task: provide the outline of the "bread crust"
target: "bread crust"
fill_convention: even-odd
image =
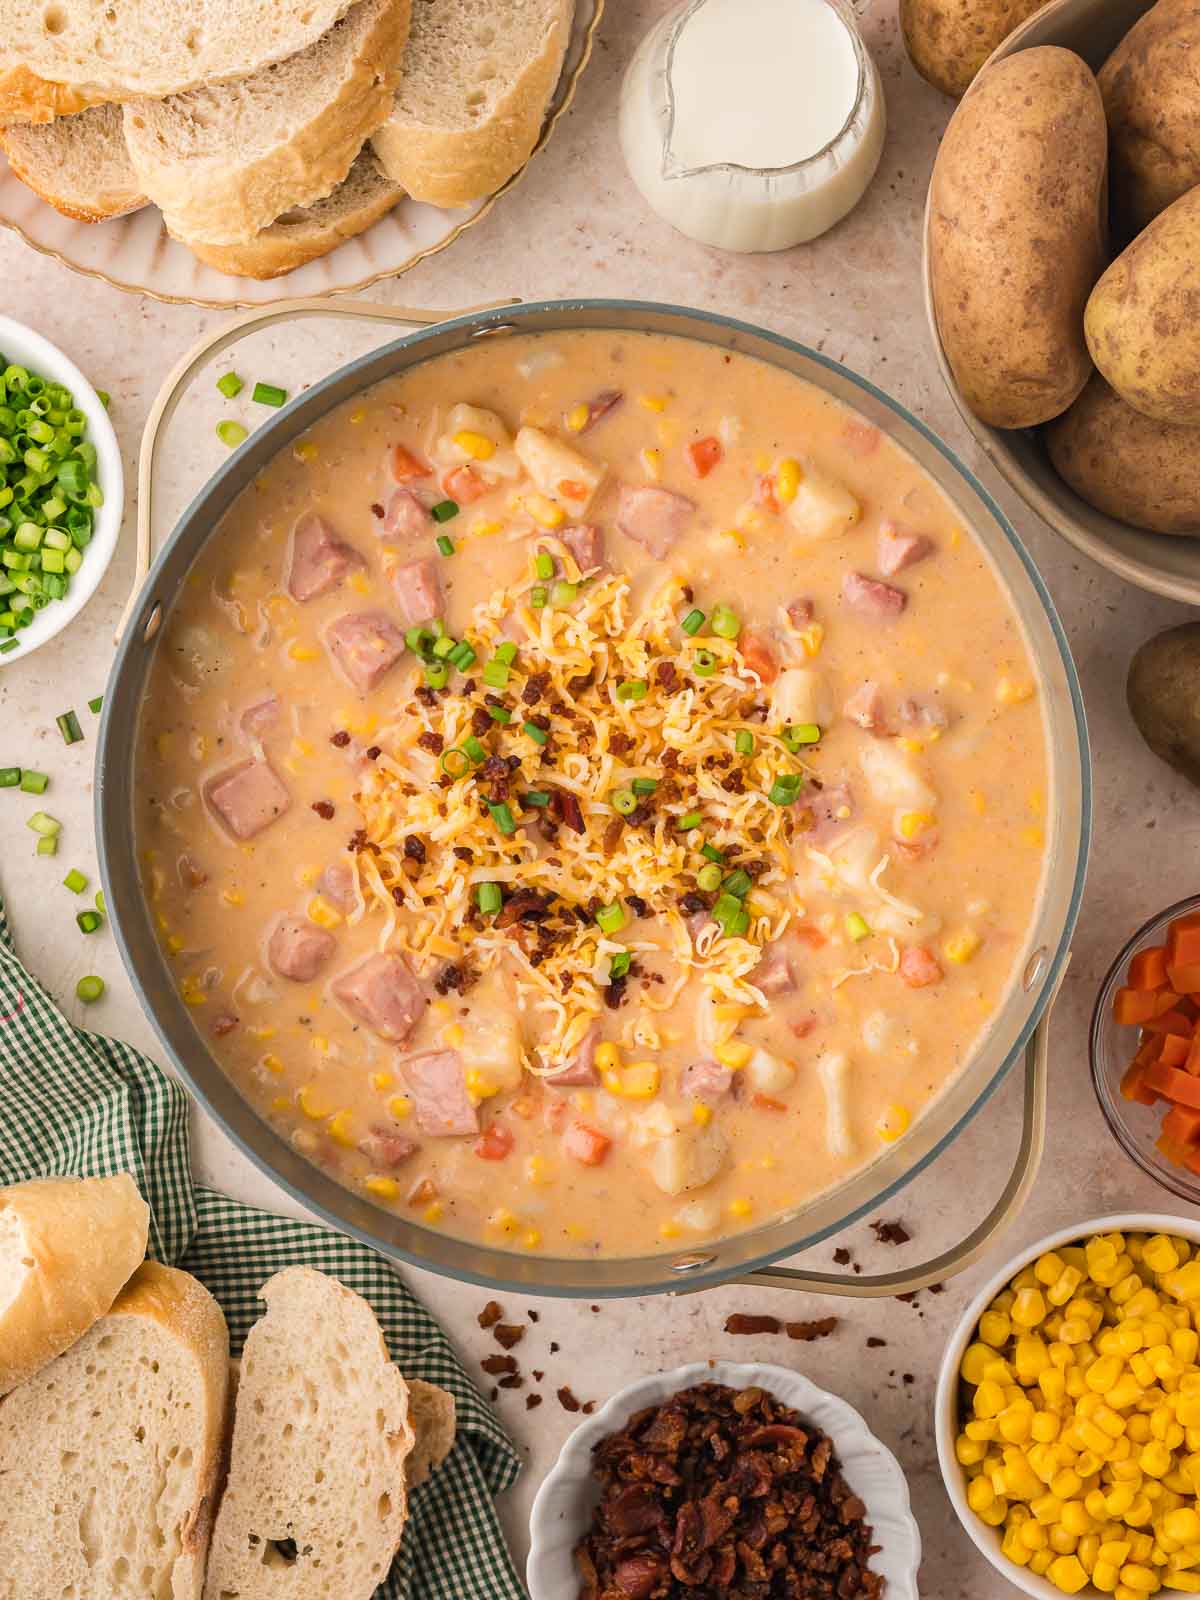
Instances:
[[[35,1263],[0,1317],[0,1396],[10,1392],[73,1344],[110,1308],[145,1256],[150,1212],[128,1172],[106,1178],[33,1180],[0,1191],[0,1213],[16,1214],[22,1232],[24,1253]]]
[[[79,194],[67,195],[64,184],[56,188],[52,182],[53,164],[49,159],[35,164],[28,142],[58,136],[58,128],[49,134],[42,132],[45,124],[36,127],[27,124],[6,128],[0,127],[0,143],[14,175],[60,213],[75,220],[91,223],[112,219],[144,207],[149,201],[138,191],[131,165],[123,181],[98,182],[89,204]],[[81,138],[87,138],[95,119],[82,113],[77,127]],[[120,127],[120,111],[112,107],[122,160],[128,163]],[[61,130],[64,137],[72,126],[72,119],[66,119]],[[103,119],[104,113],[93,107],[87,108]]]
[[[0,125],[23,124],[41,125],[110,100],[114,96],[98,86],[60,84],[42,78],[25,66],[14,64],[0,69]]]

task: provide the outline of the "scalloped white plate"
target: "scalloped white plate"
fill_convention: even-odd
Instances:
[[[465,208],[447,211],[406,198],[378,223],[326,256],[275,280],[260,281],[221,274],[197,260],[187,248],[169,237],[154,207],[111,221],[89,225],[61,215],[18,180],[0,154],[0,224],[16,231],[30,246],[77,271],[128,291],[142,293],[162,301],[225,308],[249,307],[294,298],[362,290],[382,278],[400,274],[450,244],[524,175],[528,162],[494,195]],[[576,0],[573,28],[562,70],[534,155],[543,148],[570,103],[591,51],[606,0]]]
[[[887,1578],[887,1600],[918,1600],[917,1576],[921,1557],[921,1538],[911,1510],[907,1481],[894,1455],[868,1429],[862,1417],[845,1400],[819,1388],[801,1374],[775,1365],[719,1362],[693,1364],[642,1379],[619,1392],[568,1437],[558,1461],[537,1492],[531,1515],[531,1548],[526,1574],[531,1600],[574,1600],[581,1586],[572,1551],[588,1527],[600,1490],[591,1473],[592,1448],[606,1435],[619,1429],[635,1412],[660,1403],[681,1390],[708,1381],[735,1387],[759,1386],[799,1412],[833,1441],[846,1481],[865,1504],[880,1552],[872,1558],[872,1569]]]

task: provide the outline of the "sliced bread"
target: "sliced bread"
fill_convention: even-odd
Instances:
[[[494,192],[528,160],[540,134],[548,104],[560,74],[574,12],[574,0],[496,0],[483,8],[472,0],[413,0],[410,42],[392,114],[372,139],[385,173],[417,199],[438,206],[461,206]]]
[[[150,1213],[129,1173],[106,1178],[34,1180],[0,1189],[0,1395],[4,1395],[62,1353],[105,1314],[145,1256]]]
[[[419,1379],[408,1379],[409,1419],[416,1441],[406,1464],[406,1482],[410,1490],[420,1486],[441,1466],[453,1447],[456,1434],[456,1406],[454,1398],[448,1391]]]
[[[403,196],[403,189],[384,177],[369,147],[356,160],[345,180],[330,195],[308,207],[288,210],[244,244],[216,245],[188,242],[196,257],[221,272],[258,279],[276,278],[324,255],[366,229],[393,208]]]
[[[415,1442],[408,1420],[408,1392],[400,1370],[390,1362],[380,1329],[368,1302],[332,1278],[307,1267],[290,1267],[272,1277],[260,1291],[268,1310],[248,1335],[241,1361],[228,1477],[215,1524],[204,1593],[207,1600],[369,1600],[388,1572],[406,1520],[405,1462]]]
[[[81,1600],[199,1600],[222,1447],[228,1363],[228,1334],[217,1301],[190,1275],[146,1261],[105,1315],[72,1348],[0,1402],[0,1600],[37,1600],[73,1596]]]
[[[244,76],[304,49],[325,34],[346,11],[351,0],[189,0],[185,6],[171,0],[0,0],[0,123],[48,120],[103,100],[166,96],[227,79]]]
[[[97,222],[138,210],[148,202],[140,189],[126,148],[120,107],[106,103],[41,126],[26,124],[0,128],[0,144],[15,175],[63,214],[84,222]]]
[[[408,30],[410,0],[362,0],[322,39],[298,55],[236,82],[202,88],[161,101],[141,100],[125,104],[125,136],[138,182],[161,210],[170,233],[186,243],[244,244],[286,211],[326,198],[345,178],[370,132],[384,120],[393,96]]]

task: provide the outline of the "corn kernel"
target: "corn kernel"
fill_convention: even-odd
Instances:
[[[549,531],[561,527],[566,520],[566,515],[563,509],[545,496],[540,494],[531,494],[524,497],[524,504],[529,513],[538,524]]]
[[[1120,1570],[1120,1582],[1128,1589],[1139,1595],[1150,1594],[1159,1589],[1159,1580],[1152,1568],[1136,1563],[1126,1563]]]
[[[377,1071],[370,1075],[371,1086],[379,1092],[385,1091],[393,1085],[394,1079],[393,1074],[385,1071]]]
[[[1022,703],[1032,698],[1034,693],[1034,686],[1027,682],[1018,682],[1002,676],[997,683],[995,695],[998,704],[1006,706]]]
[[[489,460],[495,453],[496,447],[494,441],[482,434],[469,430],[462,430],[453,436],[454,445],[473,460]]]
[[[886,1108],[877,1125],[877,1133],[881,1140],[890,1143],[899,1139],[908,1129],[911,1123],[911,1113],[907,1107],[894,1102]]]
[[[323,1120],[332,1114],[333,1108],[312,1083],[301,1087],[297,1095],[297,1101],[303,1114],[313,1120]]]
[[[752,1047],[748,1044],[740,1041],[731,1040],[714,1047],[713,1053],[720,1064],[732,1070],[738,1070],[748,1063],[753,1053]]]
[[[594,1063],[598,1070],[605,1071],[620,1067],[620,1053],[618,1045],[611,1041],[605,1041],[596,1046],[594,1057]]]
[[[1088,1575],[1074,1554],[1065,1554],[1050,1563],[1046,1575],[1055,1586],[1067,1594],[1077,1594],[1088,1584]]]
[[[956,964],[964,964],[971,960],[982,944],[979,936],[972,931],[968,930],[956,935],[947,940],[943,947],[946,958]]]
[[[322,895],[317,895],[310,900],[306,909],[309,920],[323,928],[329,929],[337,927],[344,920],[341,912]]]
[[[460,1023],[455,1022],[446,1025],[441,1031],[441,1039],[448,1048],[457,1049],[463,1044],[465,1037],[465,1031]]]
[[[363,1187],[378,1198],[391,1201],[396,1199],[399,1194],[399,1186],[394,1179],[384,1176],[370,1175],[363,1180]]]
[[[693,1122],[702,1127],[707,1126],[711,1121],[713,1113],[711,1107],[698,1101],[693,1103],[691,1113]]]
[[[435,1200],[428,1205],[422,1213],[422,1217],[425,1222],[432,1225],[438,1222],[444,1214],[444,1207],[441,1201]]]
[[[661,450],[652,448],[643,448],[640,452],[640,459],[645,475],[654,482],[660,481],[662,474],[662,466],[663,458]]]
[[[753,1204],[747,1197],[737,1197],[729,1202],[728,1211],[731,1216],[741,1219],[749,1217],[753,1211]]]
[[[405,1120],[412,1112],[412,1101],[406,1096],[400,1095],[392,1098],[388,1103],[389,1114],[397,1120]]]
[[[998,1350],[1008,1339],[1012,1330],[1011,1320],[1007,1314],[993,1310],[985,1311],[981,1316],[978,1331],[980,1340]]]
[[[586,427],[590,417],[590,409],[587,404],[582,402],[577,404],[568,411],[565,418],[567,428],[573,432],[580,432]]]
[[[466,1086],[469,1094],[476,1102],[493,1097],[499,1092],[500,1086],[485,1073],[475,1068],[467,1069],[465,1076]]]
[[[644,394],[639,397],[639,403],[643,408],[656,413],[661,413],[666,410],[667,402],[666,398],[656,395]]]
[[[793,458],[786,458],[780,462],[775,475],[775,487],[778,498],[782,503],[787,504],[795,500],[803,475],[803,470],[798,461]]]
[[[297,641],[293,641],[288,647],[287,653],[290,658],[298,662],[310,662],[318,659],[318,654],[316,650]]]

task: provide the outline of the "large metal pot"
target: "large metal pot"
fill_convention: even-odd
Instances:
[[[324,1219],[387,1254],[456,1277],[504,1288],[589,1297],[679,1290],[735,1277],[808,1247],[876,1207],[932,1160],[987,1101],[1026,1046],[1060,978],[1081,897],[1090,825],[1090,768],[1080,690],[1063,633],[1047,591],[1021,543],[987,492],[924,425],[864,379],[816,352],[758,328],[711,314],[636,302],[582,301],[534,304],[468,315],[396,341],[316,382],[258,433],[198,494],[158,556],[127,627],[105,698],[97,774],[97,832],[107,905],[131,979],[173,1062],[209,1112],[249,1158]],[[1047,870],[1026,967],[972,1058],[907,1135],[843,1184],[791,1213],[697,1252],[596,1260],[534,1258],[453,1238],[377,1207],[313,1166],[256,1114],[213,1059],[161,956],[135,860],[132,747],[156,640],[192,564],[232,503],[274,456],[325,413],[370,385],[481,338],[590,328],[646,331],[687,337],[771,363],[851,405],[899,443],[938,481],[986,549],[1015,606],[1040,675],[1051,761]]]

